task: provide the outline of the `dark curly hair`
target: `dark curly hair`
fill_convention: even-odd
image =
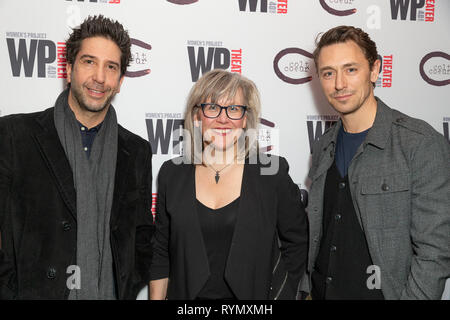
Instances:
[[[121,77],[125,74],[131,60],[131,42],[128,33],[119,22],[107,18],[102,15],[90,16],[78,27],[73,29],[73,31],[66,42],[67,58],[68,63],[73,65],[76,57],[80,49],[82,41],[87,38],[95,37],[97,36],[104,37],[113,41],[119,48],[121,52],[121,61],[120,65],[121,73]]]

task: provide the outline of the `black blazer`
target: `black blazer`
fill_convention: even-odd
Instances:
[[[66,282],[70,274],[66,273],[67,267],[76,264],[76,238],[77,234],[76,203],[76,192],[74,187],[72,171],[56,131],[53,118],[53,107],[42,112],[23,115],[14,115],[0,118],[0,227],[1,237],[0,260],[0,299],[67,299],[69,294]],[[118,149],[114,196],[110,222],[111,240],[117,296],[121,299],[135,299],[138,293],[149,281],[149,269],[151,261],[151,239],[154,229],[151,211],[151,151],[149,143],[119,126],[118,137]],[[81,286],[83,282],[81,273]]]
[[[271,164],[279,163],[279,170],[273,175],[261,175],[262,164],[245,164],[236,224],[225,272],[225,277],[237,299],[292,299],[296,297],[298,284],[305,270],[307,258],[307,220],[299,189],[288,176],[288,164],[284,158],[271,156]],[[177,165],[170,159],[161,166],[158,179],[158,195],[155,236],[153,240],[154,255],[151,270],[151,280],[169,277],[168,299],[195,299],[209,277],[209,265],[196,210],[195,175],[195,165],[185,164]]]

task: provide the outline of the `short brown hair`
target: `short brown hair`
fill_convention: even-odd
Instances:
[[[316,39],[316,48],[313,53],[314,60],[317,71],[318,69],[318,59],[322,48],[329,45],[351,41],[355,42],[359,46],[363,52],[365,56],[368,61],[370,69],[372,69],[374,63],[378,58],[378,54],[375,42],[372,41],[367,33],[362,30],[362,29],[351,26],[338,26],[318,35]]]
[[[81,48],[81,44],[84,39],[99,36],[113,41],[119,48],[121,52],[120,70],[121,72],[120,77],[125,74],[131,60],[131,42],[128,33],[120,23],[107,18],[102,15],[90,16],[78,27],[73,29],[73,31],[66,42],[67,58],[68,63],[72,65],[75,61],[76,56]]]

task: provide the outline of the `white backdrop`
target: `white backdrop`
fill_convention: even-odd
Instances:
[[[151,142],[155,154],[153,160],[153,174],[156,178],[160,166],[164,161],[178,155],[177,139],[171,132],[180,126],[187,94],[197,77],[215,66],[241,73],[254,81],[260,90],[262,101],[261,145],[272,145],[272,152],[286,157],[290,164],[290,173],[294,181],[306,190],[311,140],[336,118],[320,90],[311,57],[317,33],[342,24],[358,26],[368,32],[376,44],[384,65],[375,93],[390,106],[428,122],[449,140],[450,56],[450,0],[192,0],[72,0],[0,0],[0,78],[2,85],[2,94],[0,98],[0,116],[15,113],[39,111],[52,106],[65,84],[64,42],[72,29],[89,15],[100,14],[119,20],[135,40],[132,49],[135,60],[118,96],[113,101],[120,124]],[[450,299],[450,281],[443,298]]]

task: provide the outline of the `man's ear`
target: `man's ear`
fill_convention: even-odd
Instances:
[[[372,67],[372,69],[370,73],[370,79],[372,83],[375,83],[378,78],[380,72],[380,68],[381,62],[378,58],[374,63]]]
[[[66,68],[67,74],[67,83],[71,83],[71,76],[73,65],[71,64],[67,64]]]
[[[119,85],[117,89],[116,93],[119,93],[120,91],[121,86],[123,82],[125,75],[122,75],[119,81]]]

